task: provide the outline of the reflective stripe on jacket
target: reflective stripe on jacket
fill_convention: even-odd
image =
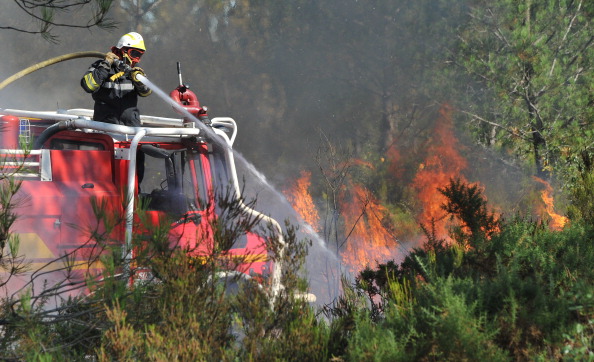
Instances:
[[[139,113],[137,108],[138,96],[147,96],[151,94],[151,90],[143,84],[138,82],[134,82],[123,72],[117,71],[104,60],[98,60],[92,64],[82,77],[81,82],[82,88],[88,93],[92,93],[92,97],[95,101],[94,114],[94,120],[98,121],[136,126],[140,125]]]

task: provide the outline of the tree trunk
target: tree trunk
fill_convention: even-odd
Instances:
[[[382,95],[382,119],[381,126],[384,132],[384,138],[383,142],[384,150],[388,150],[393,145],[394,141],[394,136],[396,135],[398,128],[398,121],[396,113],[394,110],[394,102],[390,92],[385,91]]]

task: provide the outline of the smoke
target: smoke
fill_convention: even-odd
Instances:
[[[311,293],[316,296],[316,304],[322,306],[330,303],[339,296],[341,276],[345,276],[352,280],[352,276],[335,252],[330,249],[324,239],[316,232],[312,226],[304,222],[284,195],[268,183],[265,177],[254,177],[255,168],[248,162],[242,161],[237,163],[238,178],[243,181],[242,190],[244,199],[255,202],[255,208],[271,216],[282,224],[286,221],[293,226],[297,226],[297,242],[312,242],[306,260],[306,269],[301,276],[308,280]]]
[[[321,177],[314,158],[319,134],[323,133],[350,148],[357,157],[378,167],[378,175],[367,183],[371,192],[412,213],[418,211],[420,203],[411,185],[421,163],[425,164],[427,147],[435,136],[432,132],[438,107],[458,96],[465,82],[464,78],[448,79],[449,72],[443,69],[449,56],[447,49],[453,40],[447,30],[458,26],[465,19],[464,2],[446,4],[428,0],[413,2],[397,1],[365,2],[353,0],[334,0],[308,3],[280,2],[276,6],[262,10],[255,2],[230,2],[222,10],[201,1],[186,4],[178,2],[161,2],[136,29],[143,35],[148,49],[140,64],[150,80],[163,89],[173,89],[177,86],[176,61],[182,62],[184,80],[209,109],[210,117],[229,116],[237,121],[239,131],[235,147],[254,167],[239,163],[239,179],[245,181],[245,197],[256,199],[256,207],[281,222],[285,220],[301,226],[300,237],[313,239],[313,244],[308,263],[308,273],[313,283],[327,272],[326,265],[335,265],[337,259],[317,234],[311,233],[279,191],[297,178],[301,170],[311,170],[315,200],[324,198],[314,179]],[[0,55],[0,79],[4,79],[28,66],[55,56],[86,50],[108,51],[122,34],[132,29],[131,16],[116,4],[113,15],[120,25],[115,31],[54,28],[61,41],[55,45],[38,36],[9,31],[0,31],[3,50]],[[58,108],[93,108],[92,98],[79,87],[80,78],[94,59],[78,59],[42,69],[0,90],[0,108],[18,108],[32,110],[54,110]],[[529,206],[531,200],[525,195],[526,176],[522,170],[491,150],[476,146],[462,138],[462,155],[468,163],[463,173],[470,182],[481,181],[490,201],[513,213]],[[140,112],[158,116],[177,117],[170,106],[151,97],[139,101]],[[382,167],[389,163],[377,158],[390,158],[389,150],[398,150],[397,170],[388,179],[378,180]],[[1,19],[12,19],[23,24],[23,14],[11,1],[3,5]],[[456,82],[460,87],[444,86]]]
[[[282,221],[289,222],[292,226],[300,225],[304,227],[298,233],[298,242],[311,241],[311,247],[307,259],[307,275],[302,276],[308,278],[311,290],[316,296],[323,297],[315,300],[319,303],[328,304],[338,296],[340,279],[346,272],[342,270],[342,265],[338,257],[326,247],[326,243],[315,231],[311,226],[301,222],[298,215],[282,193],[269,183],[264,175],[259,171],[236,150],[232,149],[239,179],[251,181],[245,183],[242,188],[243,197],[249,201],[253,200],[258,210],[262,210],[282,225]],[[197,119],[176,103],[156,85],[145,77],[140,76],[142,81],[154,91],[164,102],[169,104],[187,117],[194,120],[196,125],[215,142],[224,148],[228,147],[223,141]]]
[[[57,109],[80,108],[92,108],[93,103],[89,95],[85,94],[80,86],[80,80],[83,74],[94,59],[90,58],[84,58],[59,63],[36,71],[13,82],[0,91],[0,107],[17,109],[53,111]],[[60,36],[60,43],[56,44],[50,43],[39,36],[6,30],[0,31],[0,42],[5,45],[0,56],[0,80],[3,80],[30,66],[54,57],[80,51],[93,50],[102,51],[105,46],[98,46],[93,42],[91,46],[74,32],[59,28],[54,31]],[[2,17],[5,14],[3,5]]]

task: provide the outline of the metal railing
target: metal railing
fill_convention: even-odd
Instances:
[[[50,154],[48,150],[32,150],[10,149],[0,149],[0,177],[4,178],[9,177],[14,177],[20,179],[36,179],[42,181],[51,181],[52,179]]]

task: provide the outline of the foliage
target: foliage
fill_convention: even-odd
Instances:
[[[52,298],[68,290],[68,285],[55,287],[49,286],[36,296],[26,293],[18,300],[4,302],[3,321],[2,356],[10,358],[45,359],[80,359],[95,356],[100,360],[177,360],[233,360],[237,359],[278,360],[326,359],[327,330],[304,298],[307,286],[300,275],[308,246],[307,242],[297,240],[294,228],[288,223],[282,236],[272,224],[262,228],[262,217],[244,215],[244,201],[227,194],[218,202],[219,216],[210,226],[215,239],[215,246],[205,255],[191,257],[193,250],[178,248],[167,235],[171,220],[151,227],[141,209],[137,230],[145,230],[133,239],[135,257],[130,261],[121,243],[109,239],[117,225],[105,211],[106,204],[95,204],[96,213],[108,227],[103,233],[94,232],[97,253],[104,267],[102,279],[87,279],[90,294],[72,298],[61,304],[50,305]],[[248,231],[257,232],[270,246],[270,257],[279,268],[282,263],[281,292],[274,299],[266,279],[250,278],[232,268],[246,262],[235,258],[231,264],[227,253],[237,239]],[[128,276],[140,276],[142,271],[151,271],[130,286]]]
[[[499,222],[495,214],[487,210],[487,201],[483,198],[478,184],[470,185],[465,184],[459,179],[455,179],[443,188],[438,189],[447,199],[447,203],[441,207],[449,214],[458,217],[468,231],[467,233],[460,231],[457,240],[465,238],[469,238],[478,240],[491,237],[490,236],[499,229]]]
[[[449,244],[429,234],[431,244],[422,249],[414,249],[399,266],[392,262],[380,265],[376,270],[367,269],[360,274],[351,292],[345,294],[349,299],[334,306],[329,312],[335,317],[334,325],[344,324],[347,319],[351,321],[351,327],[338,333],[348,344],[343,353],[349,356],[363,357],[375,347],[381,356],[383,346],[390,346],[391,351],[402,353],[398,360],[440,359],[447,360],[500,360],[557,359],[565,356],[580,360],[592,356],[591,341],[594,336],[591,324],[593,315],[592,303],[594,274],[589,266],[594,262],[594,248],[590,241],[594,235],[594,228],[575,223],[561,231],[550,231],[543,224],[518,218],[504,222],[489,237],[480,233],[468,249],[460,248],[460,243],[466,243],[468,235],[456,233],[454,243]],[[475,220],[484,220],[476,224],[483,228],[490,224],[489,219],[481,219],[485,205],[480,202],[468,202],[467,195],[481,196],[474,186],[453,181],[446,189],[456,188],[459,192],[447,193],[449,204],[468,207],[466,215]],[[372,344],[377,332],[390,341],[383,344]],[[350,338],[366,332],[371,335],[370,339]],[[358,308],[352,303],[359,298]],[[452,212],[460,209],[447,207]]]
[[[568,209],[568,214],[572,220],[581,220],[590,225],[594,225],[594,171],[589,167],[585,167],[575,176],[573,182],[570,183],[567,188],[571,202],[571,203]]]
[[[503,0],[498,2],[480,1],[472,3],[469,21],[459,34],[460,44],[452,58],[452,62],[461,66],[474,77],[476,84],[470,83],[466,90],[471,97],[469,103],[462,107],[476,127],[477,136],[489,145],[496,144],[532,161],[538,176],[556,169],[569,177],[575,169],[581,153],[591,154],[591,145],[580,136],[588,131],[591,120],[592,46],[592,5],[587,1],[524,1]]]
[[[296,359],[319,355],[323,359],[325,340],[324,329],[316,327],[318,323],[312,310],[307,303],[299,299],[305,285],[295,273],[299,270],[307,249],[305,244],[296,240],[294,229],[287,225],[286,233],[283,237],[287,246],[284,254],[274,253],[273,259],[279,266],[282,258],[284,271],[282,277],[283,291],[271,305],[271,295],[259,283],[232,274],[221,277],[218,266],[234,240],[261,220],[242,221],[234,217],[234,222],[222,228],[219,223],[212,228],[226,231],[215,233],[216,245],[228,245],[220,249],[216,248],[204,261],[198,262],[188,257],[187,250],[177,250],[171,255],[152,254],[145,262],[158,278],[158,283],[145,286],[140,299],[126,298],[125,306],[116,305],[107,311],[107,316],[111,323],[99,350],[99,360],[145,356],[149,359],[213,360],[242,359]],[[234,214],[234,208],[240,207],[237,203],[228,201],[223,213]],[[279,237],[271,226],[265,239],[270,241]]]
[[[157,84],[171,84],[177,59],[184,63],[184,77],[215,115],[231,115],[241,121],[240,148],[277,182],[307,161],[312,129],[334,136],[344,148],[332,148],[324,135],[319,156],[347,155],[374,164],[365,181],[393,211],[392,220],[411,224],[414,195],[408,188],[432,136],[430,126],[440,105],[451,100],[467,117],[479,142],[502,150],[534,165],[537,172],[557,171],[570,194],[572,225],[560,232],[550,232],[543,224],[520,218],[503,221],[487,209],[480,187],[454,182],[440,189],[449,201],[444,207],[461,225],[451,231],[452,243],[437,237],[431,225],[425,225],[427,247],[413,250],[400,264],[390,262],[362,272],[355,288],[344,284],[344,295],[328,310],[329,324],[299,298],[304,282],[295,273],[283,275],[288,292],[279,298],[277,309],[270,310],[267,295],[248,282],[230,296],[223,286],[235,280],[215,279],[221,265],[215,260],[233,240],[233,224],[218,225],[219,248],[207,262],[201,264],[170,248],[165,236],[168,225],[152,230],[137,261],[151,267],[160,282],[128,288],[126,281],[115,278],[125,264],[121,250],[108,243],[106,235],[96,234],[107,278],[102,283],[88,282],[95,291],[91,298],[69,301],[57,315],[42,314],[49,298],[6,300],[1,319],[5,333],[1,347],[7,356],[74,359],[95,354],[107,359],[119,357],[233,359],[374,359],[407,360],[440,359],[531,359],[588,358],[592,352],[592,248],[588,242],[592,236],[592,108],[592,5],[584,1],[413,1],[230,1],[208,0],[177,2],[125,0],[114,10],[119,20],[142,32],[150,48],[143,62]],[[348,163],[325,166],[328,234],[338,240],[337,192],[344,184]],[[288,227],[284,239],[297,249],[284,256],[290,271],[301,270],[298,261],[305,252]],[[44,93],[50,108],[57,104],[55,86],[73,71],[50,73],[34,85],[50,83],[53,91]],[[17,63],[55,50],[32,46],[13,53]],[[144,114],[165,112],[171,108],[152,102],[140,106]],[[88,46],[89,38],[80,37],[70,47]],[[12,239],[10,256],[18,257],[18,242]],[[497,171],[509,158],[498,155]],[[458,64],[467,74],[463,75],[447,64]],[[11,221],[9,211],[0,221]],[[444,49],[454,50],[446,59]],[[458,99],[461,89],[468,98]],[[506,186],[514,183],[503,176]]]
[[[35,30],[22,24],[29,22],[21,22],[15,26],[0,26],[0,29],[11,30],[31,34],[41,34],[44,39],[53,42],[57,42],[58,38],[52,33],[52,29],[58,27],[89,29],[95,27],[106,29],[115,27],[115,25],[107,16],[114,0],[62,0],[58,1],[50,0],[35,1],[33,2],[25,0],[12,0],[23,13],[35,23],[39,23],[39,29]],[[73,10],[89,9],[92,8],[86,16],[85,21],[80,21],[73,20],[81,17],[79,13],[68,19],[57,18],[55,14],[67,13]]]

